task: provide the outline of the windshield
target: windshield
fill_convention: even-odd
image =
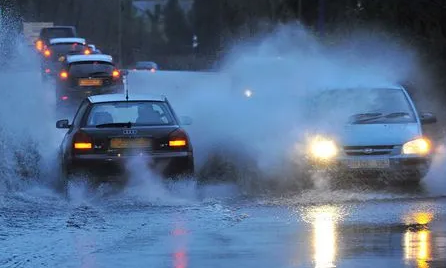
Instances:
[[[88,76],[94,74],[103,74],[109,76],[110,76],[115,68],[115,67],[112,63],[96,61],[87,61],[83,62],[78,62],[70,64],[69,71],[70,75],[77,77],[81,77]]]
[[[332,118],[347,119],[348,123],[356,124],[365,123],[369,124],[386,123],[397,123],[414,122],[416,121],[413,110],[405,94],[399,89],[380,88],[370,89],[359,89],[342,89],[325,91],[314,98],[311,104],[311,116],[314,118]]]
[[[54,54],[61,55],[65,55],[71,52],[77,52],[79,53],[83,51],[89,47],[85,45],[80,43],[63,43],[59,44],[54,44],[48,47],[52,50]]]
[[[97,126],[107,124],[131,123],[133,125],[145,126],[168,125],[173,125],[174,123],[173,116],[170,111],[169,108],[165,102],[153,101],[128,102],[123,101],[121,102],[115,102],[94,104],[88,115],[87,126]]]

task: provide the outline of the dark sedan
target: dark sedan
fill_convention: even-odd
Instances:
[[[119,181],[127,176],[120,176],[127,174],[129,161],[139,159],[146,163],[147,168],[166,177],[176,177],[183,174],[190,175],[194,173],[194,163],[193,150],[187,132],[180,126],[190,124],[190,119],[185,117],[181,122],[166,98],[147,95],[130,96],[127,101],[124,94],[108,94],[88,97],[81,104],[71,125],[68,120],[59,120],[56,125],[61,129],[68,129],[60,148],[60,153],[62,176],[69,179],[73,176],[80,175],[94,176],[95,181],[106,181],[117,178],[119,174]],[[145,169],[142,165],[138,170]]]
[[[84,98],[94,95],[116,93],[124,93],[124,83],[123,74],[115,65],[111,56],[100,54],[91,54],[89,55],[72,55],[66,57],[56,81],[56,96],[58,108],[66,108],[77,107]]]

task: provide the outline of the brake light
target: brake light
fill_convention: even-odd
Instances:
[[[153,73],[156,71],[155,68],[152,68],[151,71]]]
[[[51,55],[51,51],[47,49],[44,51],[44,56],[46,57],[50,57]]]
[[[88,49],[87,48],[84,52],[84,55],[90,55],[91,53],[92,52]]]
[[[61,71],[59,75],[61,79],[65,80],[66,79],[68,78],[68,73],[65,71]]]
[[[112,73],[113,78],[119,78],[120,76],[120,72],[118,70],[114,70]]]
[[[37,40],[35,45],[37,50],[40,51],[44,50],[43,49],[43,41],[41,40]]]
[[[68,96],[62,96],[61,99],[65,101],[66,100],[68,100]]]
[[[45,68],[45,73],[47,73],[47,74],[51,72],[51,70],[47,68],[46,70]]]
[[[73,148],[77,150],[87,150],[92,149],[93,146],[91,137],[89,136],[85,133],[80,131],[75,134],[73,140]]]
[[[169,135],[169,147],[176,147],[176,148],[180,147],[184,147],[188,145],[188,137],[185,131],[181,129],[177,129]]]

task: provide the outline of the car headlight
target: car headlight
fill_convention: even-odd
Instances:
[[[325,138],[319,137],[315,137],[317,138],[312,139],[310,143],[309,150],[310,155],[315,158],[324,159],[329,159],[335,157],[338,153],[338,148],[336,144],[333,140]]]
[[[429,139],[423,138],[419,138],[408,142],[403,145],[402,149],[402,153],[408,155],[426,155],[430,153],[431,151],[431,143]]]

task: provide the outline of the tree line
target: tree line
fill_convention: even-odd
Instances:
[[[56,24],[77,26],[79,33],[108,53],[117,56],[118,52],[119,22],[118,18],[121,11],[123,63],[131,63],[140,58],[149,58],[157,56],[188,55],[192,54],[213,59],[239,39],[254,37],[259,33],[272,31],[277,24],[298,21],[320,33],[330,32],[341,29],[345,30],[362,25],[367,26],[379,26],[383,29],[408,38],[412,42],[429,51],[436,58],[446,58],[446,3],[442,4],[441,0],[380,0],[260,0],[194,0],[190,11],[183,10],[180,4],[181,0],[169,0],[163,5],[159,4],[152,10],[138,11],[133,4],[134,0],[97,0],[93,1],[71,0],[0,0],[0,6],[15,10],[22,21],[52,21]],[[198,39],[198,46],[194,48],[192,39],[195,34]]]

